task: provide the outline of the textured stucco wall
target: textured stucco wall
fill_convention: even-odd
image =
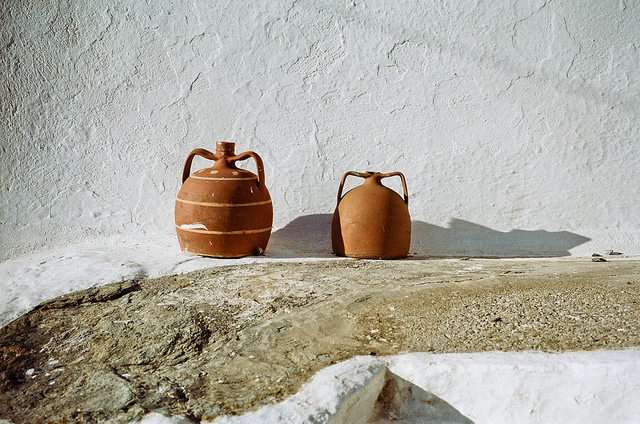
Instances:
[[[0,259],[101,234],[121,234],[123,238],[146,236],[174,237],[173,208],[184,158],[195,147],[214,149],[215,140],[237,141],[237,151],[253,150],[262,155],[275,210],[274,227],[321,231],[333,209],[339,179],[346,170],[402,171],[408,179],[414,231],[413,252],[432,254],[558,255],[585,254],[608,248],[640,254],[640,2],[629,0],[606,0],[593,2],[508,0],[500,2],[458,1],[437,2],[405,1],[152,1],[4,0],[0,4]]]

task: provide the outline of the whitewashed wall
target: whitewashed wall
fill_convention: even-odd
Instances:
[[[414,227],[412,252],[434,255],[584,255],[610,248],[633,254],[640,252],[640,4],[637,0],[565,1],[522,0],[422,2],[396,1],[155,1],[5,0],[0,3],[0,259],[100,235],[120,235],[124,240],[152,236],[174,238],[173,207],[184,159],[194,147],[214,149],[216,140],[236,141],[237,151],[254,150],[263,157],[275,211],[275,243],[304,242],[305,233],[323,236],[341,175],[348,170],[402,171],[407,176]]]

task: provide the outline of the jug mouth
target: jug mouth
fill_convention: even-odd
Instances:
[[[234,155],[235,146],[235,142],[225,142],[221,141],[216,143],[216,153],[218,153],[224,155]]]

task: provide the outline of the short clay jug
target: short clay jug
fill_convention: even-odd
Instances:
[[[370,259],[396,259],[406,257],[409,253],[411,234],[411,222],[408,207],[408,194],[406,182],[403,173],[395,172],[385,174],[371,171],[363,173],[349,171],[343,175],[338,192],[337,203],[332,222],[332,246],[335,254],[348,257]],[[398,175],[403,183],[404,199],[397,193],[381,183],[381,179]],[[342,193],[345,181],[348,176],[360,177],[365,179],[363,184],[347,192],[343,198]]]
[[[203,149],[195,149],[188,155],[183,169],[182,186],[178,194],[175,206],[175,225],[180,246],[184,251],[200,255],[224,258],[233,258],[262,254],[266,249],[271,233],[273,214],[271,198],[266,186],[262,159],[259,155],[251,151],[235,155],[234,150],[235,143],[217,142],[215,154]],[[214,166],[191,173],[191,164],[196,155],[214,161]],[[257,176],[249,171],[237,168],[235,163],[251,158],[256,162]]]

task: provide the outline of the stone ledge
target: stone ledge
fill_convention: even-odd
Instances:
[[[640,262],[633,260],[611,260],[600,264],[586,258],[561,260],[510,260],[501,259],[370,261],[353,260],[295,263],[268,263],[214,268],[180,275],[110,285],[73,294],[66,299],[103,299],[99,302],[52,301],[56,308],[39,307],[0,329],[0,417],[18,422],[53,420],[130,422],[150,411],[183,416],[193,420],[204,420],[227,414],[237,414],[282,400],[297,392],[312,374],[327,366],[358,355],[380,356],[409,352],[461,352],[538,350],[549,352],[640,347],[640,320],[637,304],[640,292]]]

